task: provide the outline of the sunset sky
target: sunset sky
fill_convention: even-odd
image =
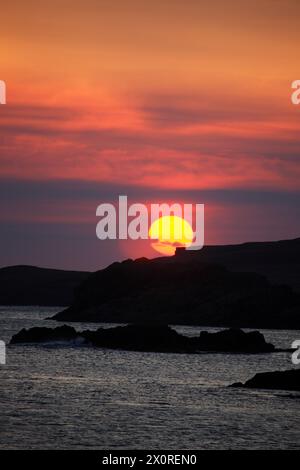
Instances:
[[[112,241],[102,242],[96,238],[96,207],[102,202],[116,202],[119,194],[126,194],[134,202],[192,202],[205,204],[205,244],[220,244],[299,237],[300,231],[300,107],[291,103],[291,83],[300,77],[300,0],[209,0],[127,1],[77,0],[13,1],[1,3],[0,56],[0,77],[7,85],[7,105],[0,105],[0,147],[1,265],[24,264],[61,268],[93,270],[127,257],[156,256],[150,244]]]

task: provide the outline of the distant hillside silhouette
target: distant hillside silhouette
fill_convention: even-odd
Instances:
[[[65,306],[70,305],[74,297],[74,289],[87,277],[89,273],[83,272],[69,271],[41,268],[30,266],[13,266],[0,268],[0,305],[20,305]]]
[[[300,292],[300,238],[273,242],[252,242],[235,245],[213,246],[204,246],[203,250],[178,252],[177,261],[179,257],[185,262],[189,260],[204,263],[217,263],[227,267],[228,269],[236,271],[244,271],[260,273],[267,277],[270,282],[288,284]]]
[[[114,263],[108,267],[89,276],[77,289],[74,303],[66,310],[58,314],[53,318],[64,321],[125,322],[145,323],[186,324],[216,326],[274,328],[287,328],[300,329],[300,294],[296,291],[299,286],[300,264],[300,239],[288,241],[261,243],[249,243],[241,245],[207,247],[200,251],[180,252],[171,258],[128,260],[121,263]]]

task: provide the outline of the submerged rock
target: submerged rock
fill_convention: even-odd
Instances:
[[[291,369],[293,370],[279,371],[260,373],[256,374],[254,377],[244,383],[238,382],[231,385],[231,387],[257,388],[262,389],[268,389],[287,390],[300,391],[300,369]]]
[[[48,328],[34,328],[27,330],[22,330],[17,334],[12,337],[11,344],[18,343],[46,342],[66,340],[75,340],[80,339],[87,344],[98,347],[116,349],[159,352],[177,352],[193,353],[202,352],[251,353],[262,353],[275,351],[274,345],[266,343],[263,335],[256,331],[248,333],[239,330],[231,329],[213,333],[203,332],[197,337],[187,337],[178,333],[173,329],[166,325],[132,325],[122,326],[104,329],[100,328],[95,331],[86,330],[78,333],[74,328],[65,325],[54,329]]]

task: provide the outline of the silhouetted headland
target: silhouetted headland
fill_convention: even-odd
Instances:
[[[286,241],[262,243],[248,243],[241,245],[206,247],[199,251],[179,251],[176,257],[165,258],[129,260],[119,263],[114,263],[106,268],[90,275],[76,290],[75,299],[70,307],[54,316],[58,321],[81,321],[127,323],[180,324],[225,327],[274,328],[300,329],[300,294],[298,290],[300,274],[300,239]]]

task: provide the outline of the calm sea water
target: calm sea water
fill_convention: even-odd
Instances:
[[[226,387],[234,381],[244,381],[258,372],[292,368],[290,353],[281,353],[249,356],[245,355],[212,354],[190,355],[130,352],[66,346],[28,346],[16,345],[7,347],[7,364],[0,367],[1,386],[0,391],[0,448],[5,449],[179,449],[300,449],[300,393],[233,389]],[[57,312],[59,308],[16,307],[12,308],[2,307],[0,311],[0,339],[9,342],[12,335],[24,327],[41,326],[57,326],[57,322],[45,321],[46,317]],[[289,347],[294,339],[300,339],[300,332],[264,330],[265,337],[279,347]],[[201,328],[187,327],[177,327],[186,334],[197,334]],[[77,324],[76,329],[98,328],[99,324]]]

